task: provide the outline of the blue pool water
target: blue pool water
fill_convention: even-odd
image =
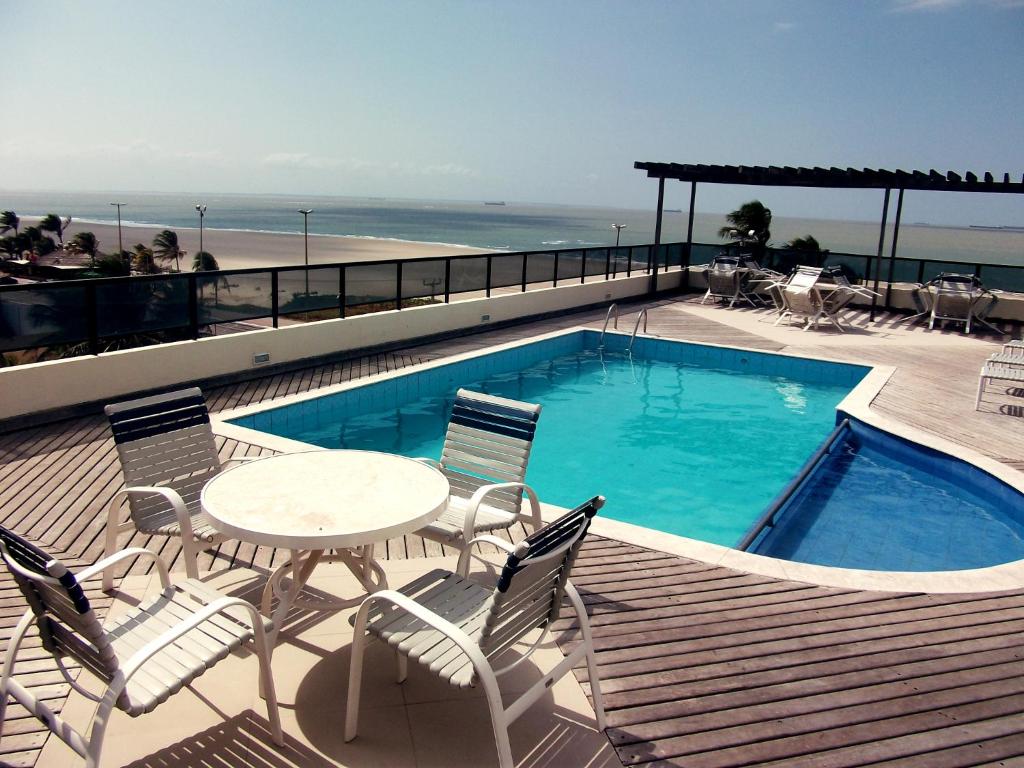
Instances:
[[[597,493],[608,497],[605,515],[639,525],[732,547],[834,426],[835,407],[866,372],[867,368],[649,339],[638,339],[633,354],[597,349],[597,334],[583,331],[237,419],[237,424],[325,447],[379,450],[410,456],[438,457],[455,391],[462,387],[543,405],[527,479],[547,502],[569,507]],[[608,347],[622,344],[621,337],[608,338]]]
[[[1024,499],[1013,488],[957,459],[907,443],[854,420],[850,431],[775,519],[777,523],[755,542],[750,551],[791,560],[844,567],[890,570],[927,571],[986,567],[1024,558]]]

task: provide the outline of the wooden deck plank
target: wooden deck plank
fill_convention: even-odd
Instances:
[[[987,762],[1007,765],[1024,763],[1024,596],[1018,591],[981,595],[918,595],[840,590],[746,574],[592,536],[583,547],[573,575],[590,612],[614,744],[624,763],[715,765],[763,764],[848,766],[874,764],[955,766]],[[691,298],[649,304],[649,332],[665,337],[899,366],[872,406],[880,412],[1024,470],[1021,421],[992,410],[972,413],[977,369],[989,350],[984,343],[972,351],[880,344],[836,351],[825,334],[794,333],[786,344],[728,324],[730,310],[708,317],[694,315]],[[102,415],[29,428],[0,436],[0,521],[63,549],[69,563],[94,562],[100,554],[107,501],[121,485],[115,450]],[[224,385],[204,393],[212,413],[270,400],[580,324],[600,329],[605,313],[595,311],[354,359],[343,360]],[[10,706],[1,763],[34,766],[46,730],[17,705]],[[25,643],[25,679],[59,710],[67,691],[36,637]],[[252,566],[268,570],[284,562],[288,553],[231,541],[201,559],[201,567]],[[451,548],[406,535],[382,545],[378,554],[401,559],[454,553]],[[7,574],[0,575],[0,641],[8,636],[21,613],[21,598]],[[135,534],[125,543],[149,545],[182,569],[178,540]],[[886,315],[870,326],[863,313],[851,314],[859,333],[883,333],[898,327],[899,315]],[[578,643],[574,621],[566,616],[554,625],[556,639],[567,651]],[[221,455],[268,455],[258,446],[220,439]],[[624,307],[619,329],[630,332],[641,304]],[[585,667],[574,671],[586,691],[590,691]],[[96,608],[102,612],[110,599],[96,595]],[[148,566],[133,565],[130,572],[148,572]],[[521,525],[510,538],[526,535]]]

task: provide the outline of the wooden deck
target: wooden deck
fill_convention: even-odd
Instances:
[[[609,736],[625,764],[665,761],[688,765],[746,765],[779,761],[786,765],[859,765],[903,761],[919,765],[1024,764],[1024,592],[983,595],[894,595],[829,589],[753,576],[607,540],[587,543],[575,580],[593,611],[601,669],[609,702]],[[718,316],[685,300],[652,303],[649,331],[661,336],[894,365],[900,369],[872,405],[880,411],[1024,470],[1024,420],[1012,415],[1021,401],[1008,391],[987,396],[982,413],[973,412],[977,372],[993,344],[915,345],[924,331],[900,331],[900,338],[887,338],[898,317],[883,317],[871,325],[862,314],[854,319],[867,344],[836,349],[829,332],[772,334],[757,312],[721,309]],[[0,522],[75,564],[95,562],[101,551],[106,505],[121,484],[115,449],[102,416],[91,416],[0,435]],[[206,392],[211,411],[264,401],[582,323],[600,326],[605,315],[593,312],[238,383]],[[34,766],[47,732],[19,706],[11,705],[0,744],[0,764]],[[68,688],[35,642],[21,676],[59,710]],[[279,552],[230,541],[201,562],[201,567],[222,568],[238,564],[268,568],[281,561]],[[0,641],[5,641],[24,606],[10,578],[0,574]],[[408,536],[386,542],[388,559],[442,555],[441,546]],[[154,547],[179,568],[176,541],[135,536],[130,544]],[[260,455],[264,449],[221,439],[221,455]],[[638,306],[625,308],[621,328],[630,329]]]

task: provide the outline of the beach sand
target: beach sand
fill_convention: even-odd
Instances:
[[[303,235],[203,229],[203,248],[213,255],[221,269],[278,266],[292,266],[304,263]],[[459,246],[366,238],[310,234],[309,239],[309,263],[314,264],[384,260],[395,258],[422,258],[487,252],[483,250]],[[81,231],[91,231],[97,236],[101,252],[116,252],[118,244],[118,229],[116,225],[73,222],[64,235],[65,243]],[[123,247],[130,251],[135,244],[142,243],[152,247],[153,237],[165,227],[126,226],[122,227]],[[181,265],[182,271],[190,270],[193,256],[199,249],[199,229],[173,228],[177,232],[180,245],[187,253]],[[25,216],[26,225],[38,223]]]

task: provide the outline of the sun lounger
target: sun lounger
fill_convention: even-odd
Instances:
[[[975,410],[979,410],[981,401],[986,385],[995,381],[1002,381],[1020,384],[1024,384],[1024,367],[1016,364],[1006,365],[988,360],[981,369]]]

